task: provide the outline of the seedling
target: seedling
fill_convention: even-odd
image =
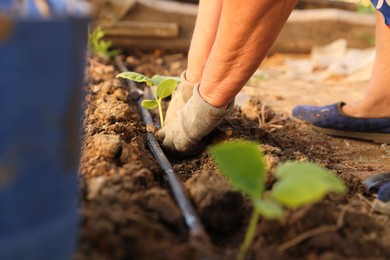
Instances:
[[[375,13],[375,9],[376,10],[370,0],[360,0],[357,4],[357,10],[355,10],[359,13],[367,13],[371,14]]]
[[[320,200],[329,192],[335,192],[342,193],[346,191],[345,185],[335,176],[325,169],[310,162],[288,162],[277,167],[276,172],[277,181],[274,185],[271,191],[265,191],[265,185],[266,167],[263,154],[259,148],[259,144],[248,141],[234,141],[226,143],[218,144],[210,148],[210,152],[219,168],[224,175],[229,178],[232,186],[245,194],[249,197],[253,207],[252,215],[246,231],[245,237],[239,252],[238,259],[243,260],[253,240],[260,215],[268,219],[279,219],[284,216],[285,208],[291,209],[310,204]]]
[[[146,99],[142,101],[142,106],[148,109],[153,109],[157,107],[159,112],[160,120],[161,127],[164,127],[164,118],[162,108],[162,100],[167,97],[171,95],[175,90],[178,83],[179,83],[179,79],[174,77],[168,77],[156,75],[151,78],[139,73],[133,72],[123,72],[119,74],[118,73],[117,78],[123,78],[131,80],[139,83],[144,82],[149,86],[154,97],[152,100]],[[153,86],[157,86],[157,90],[154,90]]]
[[[103,40],[105,33],[101,27],[97,27],[93,30],[92,31],[89,27],[88,38],[88,45],[90,49],[91,49],[93,53],[103,55],[111,59],[120,53],[120,50],[117,49],[111,50],[112,44],[112,42]]]

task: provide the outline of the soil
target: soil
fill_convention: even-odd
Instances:
[[[231,188],[227,180],[218,172],[207,150],[198,155],[181,160],[170,158],[173,167],[181,180],[210,238],[210,243],[202,245],[192,243],[188,230],[162,170],[147,147],[145,127],[136,103],[131,100],[128,88],[114,76],[118,73],[113,65],[103,63],[91,58],[88,68],[89,82],[86,87],[83,147],[80,168],[81,193],[80,198],[81,229],[76,259],[207,259],[204,254],[209,254],[209,259],[235,259],[251,212],[250,204],[244,196]],[[339,101],[340,93],[350,93],[347,98],[361,97],[365,84],[345,83],[341,81],[309,83],[291,79],[280,61],[287,54],[278,54],[267,58],[260,69],[269,74],[266,80],[249,82],[243,93],[250,93],[250,99],[243,107],[236,106],[234,113],[223,121],[204,141],[207,145],[238,138],[259,142],[266,156],[268,171],[267,187],[272,188],[274,168],[280,163],[289,160],[312,161],[329,169],[344,181],[350,190],[346,195],[330,195],[320,202],[310,206],[291,211],[280,221],[261,220],[247,259],[390,259],[390,217],[372,211],[372,204],[375,198],[366,192],[362,182],[367,176],[390,170],[390,159],[388,146],[352,140],[335,138],[316,133],[309,125],[290,119],[289,113],[294,105],[305,103],[318,104]],[[124,59],[129,70],[146,74],[179,75],[186,65],[186,55],[167,53],[158,50],[152,53],[133,53]]]

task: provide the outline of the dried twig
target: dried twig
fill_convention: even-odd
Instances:
[[[348,207],[343,207],[338,217],[337,222],[335,225],[331,225],[323,226],[309,230],[301,234],[286,242],[279,246],[278,251],[282,252],[294,246],[311,237],[321,234],[329,232],[333,232],[339,230],[343,225],[344,221],[344,217],[347,211]]]
[[[345,162],[345,166],[346,166],[351,169],[353,170],[357,170],[358,169],[354,167],[349,165],[346,163]]]
[[[375,199],[373,203],[371,202],[361,194],[357,194],[357,195],[359,198],[370,206],[370,209],[369,216],[372,216],[373,213],[375,208],[375,201],[376,201]]]
[[[259,124],[259,128],[262,128],[263,124],[262,126],[262,119],[260,115],[258,115]]]
[[[261,121],[262,125],[264,125],[266,124],[265,112],[265,108],[266,108],[264,104],[262,104],[261,109],[261,115],[262,123]]]

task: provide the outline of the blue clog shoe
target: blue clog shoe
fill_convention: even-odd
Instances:
[[[384,173],[380,173],[372,176],[364,180],[363,184],[368,192],[368,193],[373,194],[377,193],[377,198],[375,201],[374,206],[374,210],[381,213],[390,215],[390,172],[386,172]]]
[[[390,118],[362,118],[352,117],[344,114],[341,108],[346,103],[340,102],[331,105],[323,106],[298,106],[293,109],[292,116],[297,119],[305,121],[311,124],[316,131],[333,136],[357,139],[375,142],[376,143],[383,143],[390,144]]]

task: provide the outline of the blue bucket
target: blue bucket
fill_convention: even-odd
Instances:
[[[78,187],[77,176],[79,153],[83,76],[86,54],[88,17],[66,15],[56,18],[45,19],[24,17],[0,17],[0,259],[72,259],[77,239],[78,216],[77,212],[78,202]]]

